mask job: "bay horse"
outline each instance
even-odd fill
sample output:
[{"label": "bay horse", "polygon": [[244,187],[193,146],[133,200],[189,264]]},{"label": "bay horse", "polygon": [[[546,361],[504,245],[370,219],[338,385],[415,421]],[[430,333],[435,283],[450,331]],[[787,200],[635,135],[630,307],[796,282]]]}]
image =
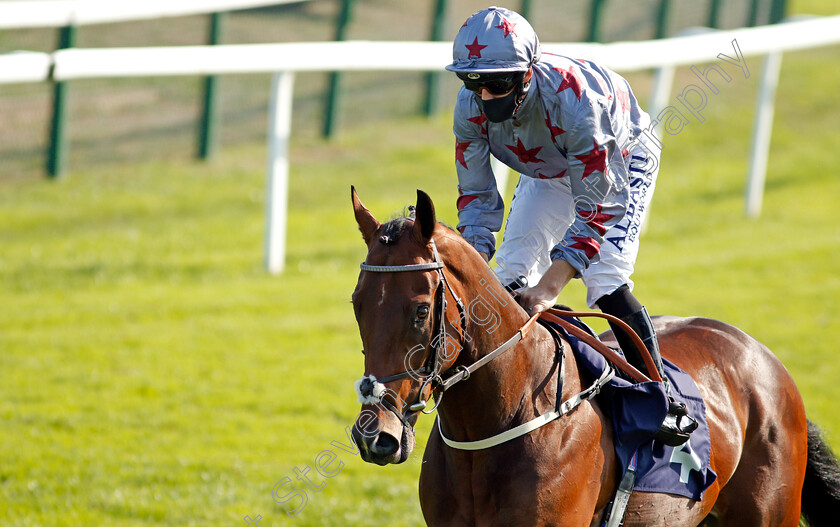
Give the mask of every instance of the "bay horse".
[{"label": "bay horse", "polygon": [[[380,223],[351,191],[355,217],[368,249],[352,299],[365,354],[365,376],[357,385],[362,408],[351,433],[365,461],[382,465],[405,462],[414,448],[414,425],[433,393],[438,417],[426,445],[419,482],[420,505],[428,526],[599,526],[621,476],[613,446],[613,431],[597,398],[586,399],[559,419],[498,445],[471,450],[453,448],[443,440],[467,443],[506,433],[552,410],[559,394],[564,401],[585,390],[590,382],[582,377],[572,353],[558,354],[555,339],[513,300],[481,257],[456,231],[436,222],[433,200],[419,189],[413,216]],[[625,526],[796,526],[802,514],[813,526],[836,525],[840,516],[840,466],[816,428],[806,418],[803,401],[788,371],[763,344],[731,325],[704,318],[657,317],[655,323],[663,355],[694,377],[706,403],[711,445],[710,465],[718,476],[699,501],[671,494],[632,492],[626,512]]]}]

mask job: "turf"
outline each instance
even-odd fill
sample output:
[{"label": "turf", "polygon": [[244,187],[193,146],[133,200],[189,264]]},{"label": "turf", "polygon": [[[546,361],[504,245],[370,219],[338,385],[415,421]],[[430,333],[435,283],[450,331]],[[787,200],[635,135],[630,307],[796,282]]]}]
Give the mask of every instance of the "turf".
[{"label": "turf", "polygon": [[[349,126],[338,141],[297,140],[293,145],[287,270],[275,277],[261,270],[265,149],[260,144],[224,150],[214,163],[151,162],[76,172],[62,181],[0,180],[0,491],[0,522],[4,525],[246,525],[245,517],[263,516],[259,525],[422,525],[415,488],[430,417],[420,422],[417,451],[405,465],[382,468],[366,464],[336,444],[347,444],[345,429],[358,410],[351,384],[363,371],[360,343],[349,300],[365,250],[352,218],[348,187],[355,184],[364,203],[382,219],[412,202],[417,187],[434,197],[440,219],[455,225],[455,185],[449,117],[408,120],[361,127]],[[840,224],[836,216],[840,186],[836,145],[840,145],[837,48],[786,54],[783,65],[763,214],[754,220],[744,218],[742,197],[759,61],[749,62],[755,76],[728,84],[708,104],[705,123],[691,122],[680,134],[668,137],[653,209],[634,277],[638,294],[654,313],[711,316],[739,326],[767,344],[788,367],[801,389],[810,418],[824,427],[835,450],[840,450],[840,363],[835,356],[840,329],[835,313],[840,306]],[[560,300],[583,308],[583,289],[575,283]],[[335,475],[328,479],[315,474],[316,462]],[[316,492],[296,477],[307,469]],[[674,90],[693,81],[686,75],[679,75]]]}]

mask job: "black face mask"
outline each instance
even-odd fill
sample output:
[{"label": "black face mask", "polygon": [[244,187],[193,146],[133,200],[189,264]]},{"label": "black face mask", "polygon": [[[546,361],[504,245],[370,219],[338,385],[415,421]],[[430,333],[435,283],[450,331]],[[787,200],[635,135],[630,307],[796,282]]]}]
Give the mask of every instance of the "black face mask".
[{"label": "black face mask", "polygon": [[479,96],[478,103],[480,108],[490,122],[499,123],[512,118],[519,104],[523,102],[529,90],[531,82],[519,82],[513,90],[507,95],[484,101]]},{"label": "black face mask", "polygon": [[513,89],[508,95],[487,100],[478,99],[479,106],[490,122],[499,123],[512,118],[517,105],[516,103],[520,93],[520,89]]}]

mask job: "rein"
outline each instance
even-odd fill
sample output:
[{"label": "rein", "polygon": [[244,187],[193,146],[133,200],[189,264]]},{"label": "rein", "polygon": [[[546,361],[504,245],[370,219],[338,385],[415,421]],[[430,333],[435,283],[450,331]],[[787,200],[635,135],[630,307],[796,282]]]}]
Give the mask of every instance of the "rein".
[{"label": "rein", "polygon": [[[455,441],[446,437],[442,431],[439,418],[436,419],[439,433],[444,443],[453,448],[460,450],[481,450],[496,446],[529,433],[560,417],[569,413],[583,402],[596,396],[600,391],[615,375],[615,370],[608,366],[597,380],[586,389],[570,398],[564,402],[560,403],[560,396],[558,392],[558,403],[554,410],[547,412],[536,418],[523,424],[485,439],[466,442]],[[565,369],[565,363],[561,362],[560,376],[563,376]]]},{"label": "rein", "polygon": [[[504,443],[529,433],[569,413],[583,402],[595,397],[601,390],[617,373],[609,364],[599,377],[586,389],[561,403],[561,395],[558,389],[556,408],[523,424],[490,437],[480,440],[465,442],[455,441],[446,437],[442,430],[439,417],[437,421],[438,432],[445,444],[454,449],[471,451],[487,449]],[[651,366],[653,361],[644,344],[635,332],[625,323],[616,317],[601,313],[568,311],[552,308],[531,318],[528,325],[536,318],[558,324],[571,334],[584,341],[607,358],[613,364],[626,373],[637,382],[650,382],[651,380],[631,365],[622,357],[599,340],[574,324],[565,320],[563,316],[604,318],[616,324],[630,336],[641,353],[649,371],[653,372],[654,380],[661,381],[656,368]],[[558,375],[563,378],[565,366],[561,356],[561,368]]]},{"label": "rein", "polygon": [[[552,308],[540,314],[540,318],[560,325],[570,333],[588,344],[604,356],[617,367],[638,383],[655,381],[662,382],[661,378],[650,354],[640,337],[623,321],[616,317],[604,313],[590,312],[581,312],[569,311]],[[630,337],[644,361],[647,369],[651,374],[651,378],[647,377],[618,354],[598,339],[575,325],[563,319],[563,316],[580,318],[589,317],[603,318],[616,325]]]}]

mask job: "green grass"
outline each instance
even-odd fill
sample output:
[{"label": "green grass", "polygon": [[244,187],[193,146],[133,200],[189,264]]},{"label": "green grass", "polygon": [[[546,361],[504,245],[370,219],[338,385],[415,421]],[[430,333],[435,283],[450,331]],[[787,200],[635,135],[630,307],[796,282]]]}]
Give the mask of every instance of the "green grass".
[{"label": "green grass", "polygon": [[[72,173],[65,181],[0,180],[0,522],[4,525],[244,525],[243,516],[263,515],[262,525],[363,525],[372,521],[397,527],[422,524],[415,487],[430,417],[420,421],[417,452],[405,465],[383,468],[369,465],[329,444],[346,441],[344,429],[359,411],[351,383],[362,374],[360,344],[349,300],[365,250],[350,212],[349,185],[355,184],[364,203],[382,219],[413,201],[415,188],[424,188],[435,200],[440,219],[455,225],[455,185],[449,117],[405,121],[363,128],[346,125],[346,136],[332,144],[298,139],[293,148],[287,272],[270,277],[261,270],[265,152],[262,144],[225,150],[214,163],[152,162]],[[651,218],[634,276],[639,296],[655,313],[717,317],[745,329],[771,347],[790,369],[802,392],[810,418],[823,425],[834,448],[840,451],[840,363],[837,359],[840,233],[836,210],[840,199],[837,48],[785,55],[763,213],[757,221],[743,218],[743,190],[758,63],[752,60],[753,78],[728,84],[708,104],[705,123],[692,122],[681,134],[668,138]],[[309,503],[295,518],[272,499],[274,485],[289,476],[284,492],[303,487],[293,470],[307,466],[321,492],[308,491]],[[314,475],[315,457],[327,448],[337,454],[343,470],[331,480]],[[583,289],[575,283],[560,299],[583,308]],[[692,80],[677,76],[675,90]]]}]

